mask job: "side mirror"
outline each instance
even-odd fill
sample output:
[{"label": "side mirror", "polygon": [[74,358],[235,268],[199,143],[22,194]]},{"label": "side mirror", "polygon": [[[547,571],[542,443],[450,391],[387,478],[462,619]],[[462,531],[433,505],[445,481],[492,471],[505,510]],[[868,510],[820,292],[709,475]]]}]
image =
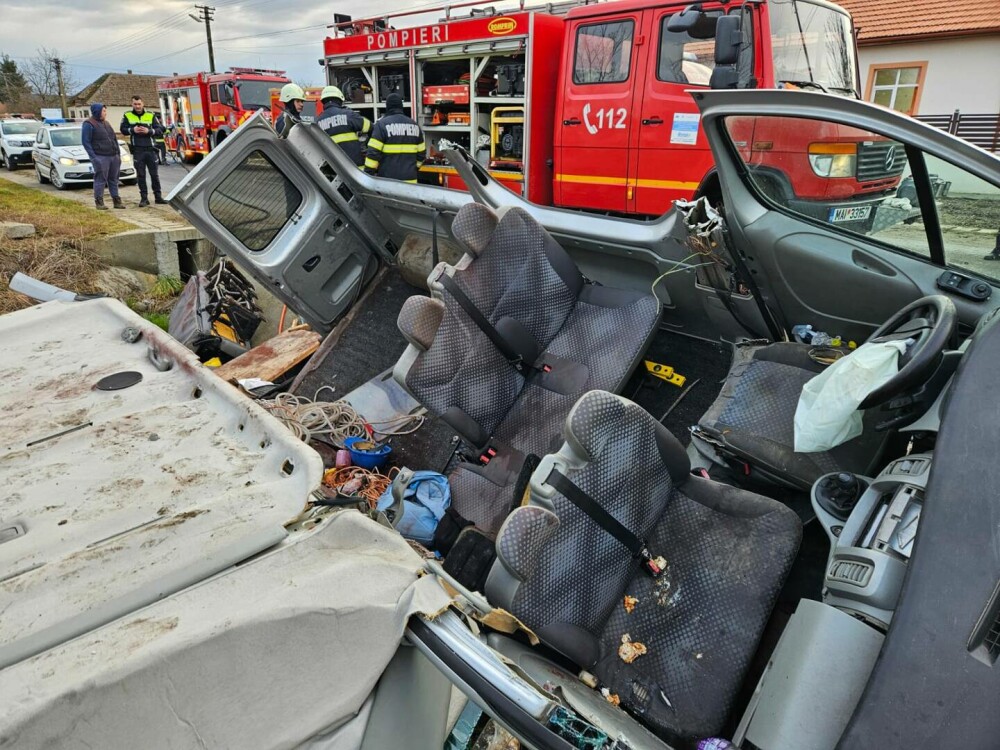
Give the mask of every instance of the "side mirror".
[{"label": "side mirror", "polygon": [[667,24],[667,31],[677,33],[688,33],[694,28],[706,17],[703,11],[701,4],[693,4],[683,9],[682,11],[671,16]]},{"label": "side mirror", "polygon": [[715,66],[710,81],[711,89],[729,89],[753,87],[753,57],[752,40],[749,35],[750,25],[749,15],[745,20],[742,14],[732,13],[717,18],[714,56]]},{"label": "side mirror", "polygon": [[50,146],[46,143],[42,142],[38,144],[38,148],[42,150],[49,150]]}]

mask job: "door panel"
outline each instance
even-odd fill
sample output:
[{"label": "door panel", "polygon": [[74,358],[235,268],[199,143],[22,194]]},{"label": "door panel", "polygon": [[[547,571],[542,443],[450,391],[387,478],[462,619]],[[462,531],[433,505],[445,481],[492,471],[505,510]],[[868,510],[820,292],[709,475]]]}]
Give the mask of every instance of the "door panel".
[{"label": "door panel", "polygon": [[170,196],[174,206],[219,247],[317,330],[324,333],[350,307],[364,278],[374,273],[373,254],[391,258],[387,233],[337,174],[357,171],[328,137],[316,138],[304,127],[293,130],[296,143],[278,139],[259,112],[233,133],[203,163],[212,169],[197,168]]},{"label": "door panel", "polygon": [[[633,187],[629,211],[657,216],[668,211],[672,200],[691,197],[711,167],[712,157],[708,142],[700,127],[700,113],[688,90],[708,86],[714,60],[714,39],[694,39],[685,33],[669,32],[666,27],[667,21],[678,9],[653,9],[643,13],[643,32],[649,43],[641,73],[641,97],[636,102],[636,114],[632,145],[637,151],[631,165],[630,181]],[[721,15],[721,11],[709,11],[709,15]]]},{"label": "door panel", "polygon": [[[989,306],[940,289],[937,282],[943,271],[936,228],[936,201],[919,202],[921,171],[916,163],[910,175],[910,155],[936,154],[990,181],[1000,180],[1000,160],[900,114],[850,99],[806,92],[716,91],[695,93],[722,182],[727,223],[735,243],[742,249],[768,304],[782,317],[786,326],[809,323],[818,329],[860,341],[901,307],[923,295],[945,293],[953,299],[963,322],[971,325]],[[726,122],[750,121],[766,122],[768,136],[728,134]],[[795,124],[794,133],[781,126],[782,121]],[[781,169],[785,179],[775,178]]]},{"label": "door panel", "polygon": [[640,13],[632,13],[578,23],[571,32],[572,43],[567,45],[565,69],[571,72],[556,125],[555,201],[557,205],[621,212],[626,211],[629,150],[634,124],[633,101],[642,51]]}]

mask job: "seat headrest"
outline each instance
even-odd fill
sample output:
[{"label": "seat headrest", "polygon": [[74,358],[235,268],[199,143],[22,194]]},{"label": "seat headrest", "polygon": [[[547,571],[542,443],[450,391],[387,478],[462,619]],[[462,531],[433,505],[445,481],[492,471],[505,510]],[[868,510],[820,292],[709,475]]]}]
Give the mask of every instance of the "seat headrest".
[{"label": "seat headrest", "polygon": [[615,437],[621,439],[625,438],[623,420],[626,410],[626,404],[623,399],[606,391],[590,391],[582,396],[573,407],[567,417],[565,427],[565,438],[576,454],[592,462],[603,453],[609,440]]},{"label": "seat headrest", "polygon": [[497,216],[490,208],[478,203],[470,203],[463,206],[457,213],[452,223],[452,233],[454,237],[464,244],[471,253],[476,256],[480,255],[488,246],[499,220]]},{"label": "seat headrest", "polygon": [[430,347],[443,318],[445,308],[444,303],[437,299],[423,296],[412,296],[404,302],[397,320],[397,325],[400,331],[409,343],[425,352]]}]

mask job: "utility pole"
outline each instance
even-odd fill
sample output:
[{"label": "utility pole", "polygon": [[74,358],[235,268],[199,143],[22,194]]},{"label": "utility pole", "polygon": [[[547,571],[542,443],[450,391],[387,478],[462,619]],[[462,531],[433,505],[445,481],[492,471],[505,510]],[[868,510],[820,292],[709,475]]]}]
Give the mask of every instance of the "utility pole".
[{"label": "utility pole", "polygon": [[204,5],[195,5],[195,9],[199,11],[199,15],[189,14],[192,19],[205,25],[209,58],[209,64],[210,72],[214,73],[215,69],[214,52],[211,31],[211,22],[214,18],[215,8]]},{"label": "utility pole", "polygon": [[66,97],[63,74],[63,69],[64,61],[58,58],[50,58],[50,61],[55,68],[57,75],[58,90],[59,94],[62,113],[63,118],[67,116],[67,108]]}]

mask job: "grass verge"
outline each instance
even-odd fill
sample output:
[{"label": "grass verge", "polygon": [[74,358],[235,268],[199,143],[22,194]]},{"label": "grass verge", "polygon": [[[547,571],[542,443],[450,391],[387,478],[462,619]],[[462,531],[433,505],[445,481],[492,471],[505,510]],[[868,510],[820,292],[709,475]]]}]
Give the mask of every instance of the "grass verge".
[{"label": "grass verge", "polygon": [[36,235],[13,241],[0,235],[0,314],[29,306],[34,302],[10,291],[8,287],[11,277],[19,271],[51,284],[82,293],[104,291],[99,286],[102,273],[108,267],[97,255],[84,246],[89,241],[135,228],[105,212],[99,212],[87,206],[0,179],[0,220],[28,223],[36,227]]}]

